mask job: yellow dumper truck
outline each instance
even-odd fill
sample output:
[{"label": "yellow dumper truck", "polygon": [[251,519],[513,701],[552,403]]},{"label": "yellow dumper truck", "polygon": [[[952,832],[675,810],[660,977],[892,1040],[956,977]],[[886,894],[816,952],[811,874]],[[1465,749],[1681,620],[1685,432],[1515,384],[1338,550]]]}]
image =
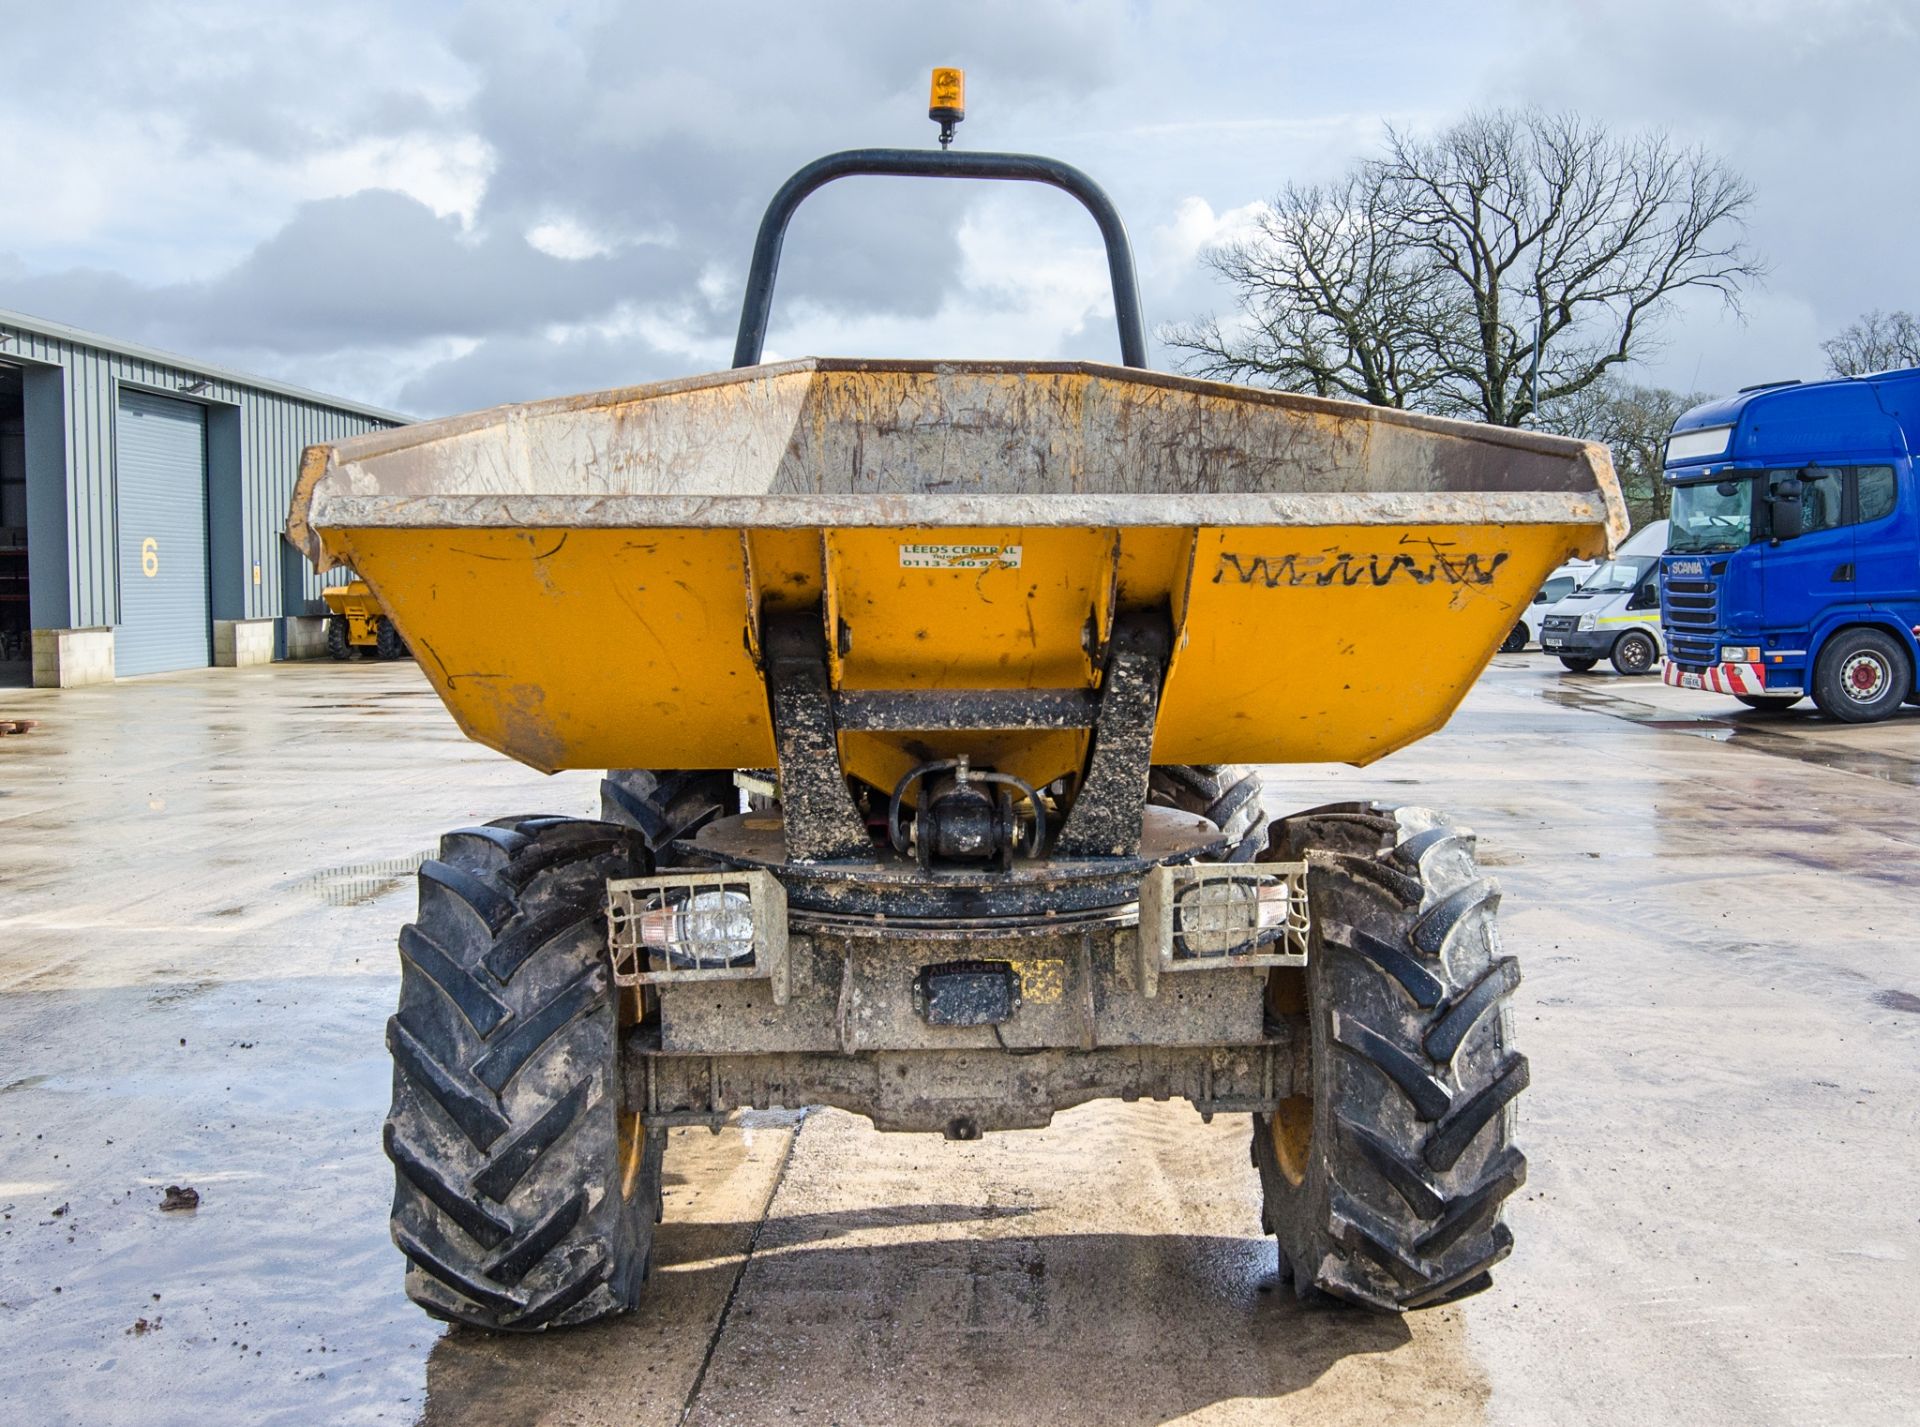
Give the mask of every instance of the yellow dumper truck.
[{"label": "yellow dumper truck", "polygon": [[[1473,834],[1428,809],[1354,801],[1268,817],[1254,764],[1372,761],[1441,727],[1554,567],[1607,549],[1625,518],[1604,449],[1565,439],[1152,373],[1125,232],[1105,194],[1079,170],[1031,155],[859,149],[802,168],[772,201],[755,249],[732,371],[499,409],[354,438],[308,451],[288,530],[317,563],[360,571],[467,735],[539,770],[606,768],[601,818],[517,817],[449,833],[419,873],[419,915],[400,932],[401,1004],[388,1026],[395,1094],[384,1142],[397,1172],[392,1227],[414,1299],[435,1316],[505,1330],[579,1323],[633,1307],[647,1277],[668,1127],[718,1124],[741,1108],[828,1105],[952,1140],[1047,1124],[1057,1110],[1099,1098],[1186,1098],[1203,1116],[1248,1115],[1267,1228],[1295,1285],[1392,1312],[1445,1302],[1481,1288],[1512,1242],[1499,1210],[1526,1172],[1511,1118],[1528,1073],[1506,1009],[1519,972],[1495,933],[1496,887],[1475,869]],[[1101,226],[1113,282],[1123,364],[759,359],[785,224],[808,192],[849,173],[1042,182],[1078,198]]]},{"label": "yellow dumper truck", "polygon": [[337,661],[350,660],[363,651],[383,660],[400,659],[408,653],[406,644],[366,582],[360,579],[352,579],[343,584],[326,587],[321,593],[327,608],[327,645],[330,656]]}]

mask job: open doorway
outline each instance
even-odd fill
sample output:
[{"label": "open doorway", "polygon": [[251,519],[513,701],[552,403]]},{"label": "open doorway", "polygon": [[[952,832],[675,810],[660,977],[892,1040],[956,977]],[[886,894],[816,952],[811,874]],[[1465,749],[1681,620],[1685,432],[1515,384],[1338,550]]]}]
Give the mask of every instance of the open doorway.
[{"label": "open doorway", "polygon": [[28,560],[27,479],[23,371],[18,367],[0,363],[0,686],[23,686],[31,683],[31,629],[29,603]]}]

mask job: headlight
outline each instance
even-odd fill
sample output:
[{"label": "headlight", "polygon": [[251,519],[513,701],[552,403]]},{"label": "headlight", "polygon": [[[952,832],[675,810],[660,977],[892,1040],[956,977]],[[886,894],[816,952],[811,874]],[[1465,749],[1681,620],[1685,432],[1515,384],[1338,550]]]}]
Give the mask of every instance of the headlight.
[{"label": "headlight", "polygon": [[1762,661],[1763,651],[1759,646],[1728,646],[1722,648],[1720,652],[1721,661],[1725,663],[1758,663]]},{"label": "headlight", "polygon": [[1584,614],[1579,617],[1576,628],[1578,632],[1594,632],[1597,628],[1597,616],[1593,614]]}]

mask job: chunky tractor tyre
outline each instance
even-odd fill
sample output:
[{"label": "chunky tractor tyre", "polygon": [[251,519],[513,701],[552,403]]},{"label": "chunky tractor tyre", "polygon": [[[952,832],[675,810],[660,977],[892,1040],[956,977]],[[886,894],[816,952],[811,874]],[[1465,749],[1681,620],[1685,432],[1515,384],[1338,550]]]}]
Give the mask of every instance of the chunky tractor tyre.
[{"label": "chunky tractor tyre", "polygon": [[447,834],[435,859],[419,869],[419,918],[400,933],[402,976],[399,1010],[387,1026],[394,1066],[394,1101],[383,1137],[397,1174],[391,1235],[408,1260],[407,1294],[436,1317],[493,1329],[524,1331],[584,1322],[631,1309],[639,1295],[659,1214],[663,1138],[623,1108],[616,1050],[623,1009],[606,965],[603,888],[609,877],[645,875],[652,863],[640,839],[627,827],[559,818],[534,818]]},{"label": "chunky tractor tyre", "polygon": [[1527,1061],[1513,1050],[1507,1002],[1519,978],[1516,960],[1500,955],[1493,920],[1499,893],[1475,868],[1473,836],[1424,809],[1343,803],[1303,813],[1278,822],[1270,860],[1305,860],[1312,931],[1307,969],[1273,973],[1269,1006],[1276,1016],[1303,1016],[1310,1039],[1310,1089],[1269,1116],[1254,1116],[1254,1158],[1263,1182],[1266,1227],[1279,1239],[1283,1264],[1303,1298],[1317,1289],[1373,1308],[1395,1312],[1450,1301],[1489,1286],[1489,1268],[1509,1252],[1513,1237],[1499,1219],[1502,1202],[1525,1180],[1525,1159],[1511,1143],[1513,1099],[1528,1082]]},{"label": "chunky tractor tyre", "polygon": [[1884,630],[1863,626],[1840,630],[1828,639],[1816,660],[1811,695],[1821,711],[1834,719],[1851,723],[1869,723],[1891,716],[1915,690],[1913,665],[1903,644]]},{"label": "chunky tractor tyre", "polygon": [[407,645],[391,621],[383,616],[378,619],[376,627],[376,651],[379,659],[390,661],[406,657],[409,652]]},{"label": "chunky tractor tyre", "polygon": [[1801,701],[1802,695],[1765,695],[1735,694],[1735,699],[1750,708],[1765,712],[1783,712],[1792,708]]},{"label": "chunky tractor tyre", "polygon": [[1588,673],[1598,664],[1598,658],[1560,656],[1560,661],[1567,670],[1577,673]]},{"label": "chunky tractor tyre", "polygon": [[1652,636],[1642,631],[1631,630],[1621,635],[1610,652],[1610,662],[1619,674],[1627,676],[1647,675],[1653,672],[1659,658],[1659,649]]},{"label": "chunky tractor tyre", "polygon": [[354,658],[354,649],[351,643],[348,622],[344,616],[334,615],[327,619],[327,646],[330,656],[337,661],[345,661]]},{"label": "chunky tractor tyre", "polygon": [[1151,768],[1148,798],[1150,805],[1172,808],[1202,816],[1215,823],[1229,837],[1229,849],[1223,861],[1234,863],[1251,861],[1268,845],[1268,818],[1263,806],[1261,780],[1253,770],[1243,765],[1164,765]]},{"label": "chunky tractor tyre", "polygon": [[664,860],[673,840],[690,836],[709,821],[738,811],[739,795],[731,770],[656,771],[643,769],[611,769],[601,783],[601,819],[638,830],[649,851]]},{"label": "chunky tractor tyre", "polygon": [[1523,620],[1515,625],[1499,648],[1502,653],[1524,652],[1530,638],[1530,632]]}]

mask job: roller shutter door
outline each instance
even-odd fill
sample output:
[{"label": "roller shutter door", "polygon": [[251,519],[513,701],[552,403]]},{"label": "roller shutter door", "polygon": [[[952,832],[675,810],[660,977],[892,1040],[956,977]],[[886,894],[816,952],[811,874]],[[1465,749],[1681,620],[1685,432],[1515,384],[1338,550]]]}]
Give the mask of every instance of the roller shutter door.
[{"label": "roller shutter door", "polygon": [[121,619],[115,630],[115,673],[129,675],[208,666],[211,661],[204,412],[199,405],[127,390],[119,398],[116,432],[116,467]]}]

